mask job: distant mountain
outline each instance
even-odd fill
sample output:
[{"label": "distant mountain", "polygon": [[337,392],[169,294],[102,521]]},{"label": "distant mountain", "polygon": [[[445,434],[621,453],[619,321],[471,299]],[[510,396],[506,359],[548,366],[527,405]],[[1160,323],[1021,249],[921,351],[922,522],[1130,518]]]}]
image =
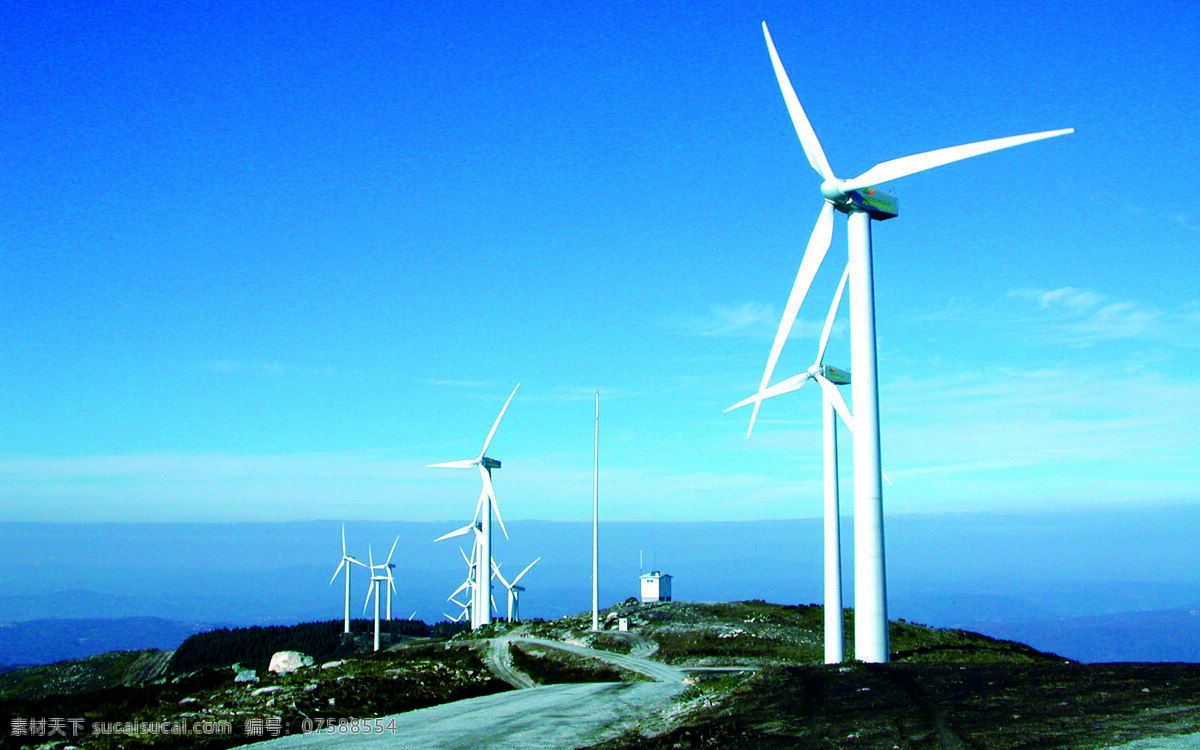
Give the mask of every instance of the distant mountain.
[{"label": "distant mountain", "polygon": [[177,647],[189,636],[212,629],[215,625],[195,622],[186,623],[148,617],[131,617],[112,619],[43,619],[12,623],[0,623],[0,664],[15,665],[45,664],[63,660],[80,658],[103,652],[149,649],[171,650]]},{"label": "distant mountain", "polygon": [[[1096,507],[1050,513],[888,515],[887,524],[889,616],[941,627],[960,627],[1004,637],[1009,626],[1091,618],[1126,613],[1200,609],[1200,534],[1200,506],[1181,505],[1150,508]],[[0,621],[140,617],[186,622],[218,622],[236,626],[285,624],[341,618],[343,606],[342,580],[330,581],[341,555],[340,521],[292,521],[275,523],[11,524],[0,525],[0,549],[11,551],[0,571]],[[822,523],[821,518],[719,523],[605,522],[601,519],[600,602],[604,607],[638,594],[638,575],[654,568],[672,574],[675,598],[694,601],[768,600],[796,605],[823,601]],[[506,519],[510,540],[497,532],[493,549],[504,570],[518,570],[540,555],[542,561],[523,579],[522,610],[527,617],[556,618],[590,609],[591,523]],[[361,521],[345,523],[349,551],[365,561],[369,544],[379,555],[397,535],[395,616],[437,621],[448,608],[446,598],[466,576],[457,539],[435,544],[432,540],[463,523],[463,519],[443,522]],[[1105,636],[1104,658],[1134,660],[1147,653],[1182,654],[1169,646],[1170,632],[1151,619],[1123,621],[1121,635]],[[845,603],[853,607],[853,520],[843,518]],[[1077,658],[1096,653],[1040,639],[1046,627],[1022,640]],[[361,617],[367,579],[354,568],[351,614]],[[1163,651],[1146,650],[1161,639]]]}]

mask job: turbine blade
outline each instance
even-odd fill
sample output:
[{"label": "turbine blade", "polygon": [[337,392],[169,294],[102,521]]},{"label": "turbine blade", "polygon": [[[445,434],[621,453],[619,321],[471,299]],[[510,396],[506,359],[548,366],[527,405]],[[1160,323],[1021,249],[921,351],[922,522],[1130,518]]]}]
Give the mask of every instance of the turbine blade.
[{"label": "turbine blade", "polygon": [[804,386],[812,376],[805,372],[780,382],[745,399],[732,406],[728,407],[725,412],[753,403],[760,404],[763,400],[797,390]]},{"label": "turbine blade", "polygon": [[[481,513],[483,509],[483,504],[487,495],[487,491],[486,486],[481,486],[481,490],[475,509],[472,524],[479,524]],[[481,473],[486,474],[486,469],[480,465]]]},{"label": "turbine blade", "polygon": [[451,538],[467,534],[474,528],[473,523],[450,532],[436,539],[435,538],[435,543]]},{"label": "turbine blade", "polygon": [[492,484],[489,471],[481,465],[480,471],[484,486],[484,490],[490,502],[492,510],[494,511],[496,518],[506,539],[509,539],[498,505],[494,492],[494,488]]},{"label": "turbine blade", "polygon": [[341,531],[342,551],[343,557],[346,557],[346,551],[345,528],[343,523],[341,527]]},{"label": "turbine blade", "polygon": [[[809,240],[772,346],[760,385],[759,392],[764,391],[770,381],[774,368],[800,308],[814,277],[830,246],[832,233],[834,205],[826,201],[823,205]],[[761,401],[760,399],[754,407],[746,437],[751,434]]]},{"label": "turbine blade", "polygon": [[465,459],[455,461],[445,462],[428,465],[427,468],[470,468],[477,463],[477,459]]},{"label": "turbine blade", "polygon": [[520,580],[541,558],[541,556],[529,564],[526,568],[522,570],[520,574],[513,579],[512,584],[515,587]]},{"label": "turbine blade", "polygon": [[890,486],[892,486],[892,483],[885,472],[881,470],[881,473],[882,477],[886,483]]},{"label": "turbine blade", "polygon": [[855,178],[839,183],[839,189],[846,191],[883,183],[960,160],[1035,141],[1072,133],[1074,129],[1061,129],[995,139],[931,151],[887,161],[878,164]]},{"label": "turbine blade", "polygon": [[367,566],[359,561],[355,558],[351,556],[345,556],[345,560],[358,565],[365,568]]},{"label": "turbine blade", "polygon": [[469,581],[464,581],[448,598],[449,601],[453,601],[455,604],[459,604],[459,606],[463,606],[452,598],[457,595],[468,588],[469,588]]},{"label": "turbine blade", "polygon": [[371,582],[368,588],[367,596],[365,602],[364,600],[363,614],[365,614],[371,598],[372,593],[375,589],[376,584],[373,582]]},{"label": "turbine blade", "polygon": [[346,560],[344,557],[339,563],[329,583],[330,586],[334,582],[344,566],[346,565]]},{"label": "turbine blade", "polygon": [[814,364],[821,365],[834,320],[840,305],[840,301],[847,283],[849,271],[849,264],[847,264],[840,281],[829,311],[821,336],[818,353]]},{"label": "turbine blade", "polygon": [[838,389],[834,384],[822,375],[813,375],[821,387],[825,397],[832,405],[842,419],[850,433],[854,434],[853,419],[852,415]]},{"label": "turbine blade", "polygon": [[397,536],[392,546],[388,556],[385,562],[385,565],[390,564],[395,549],[397,545],[399,540],[399,536]]},{"label": "turbine blade", "polygon": [[519,388],[520,383],[518,383],[506,401],[487,436],[479,455],[476,460],[477,462],[483,458],[510,402]]},{"label": "turbine blade", "polygon": [[764,21],[762,26],[775,74],[792,122],[808,161],[815,171],[825,180],[832,180],[836,179],[813,129],[800,103],[781,62],[766,25]]},{"label": "turbine blade", "polygon": [[498,564],[493,560],[492,565],[493,574],[500,580],[502,584],[505,588],[509,588],[510,584],[504,577],[501,572]]}]

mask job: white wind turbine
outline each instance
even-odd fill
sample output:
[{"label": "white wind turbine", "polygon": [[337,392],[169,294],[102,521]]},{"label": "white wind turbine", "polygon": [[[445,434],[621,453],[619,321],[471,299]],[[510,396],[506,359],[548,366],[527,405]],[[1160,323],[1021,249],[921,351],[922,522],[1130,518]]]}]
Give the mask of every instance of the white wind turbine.
[{"label": "white wind turbine", "polygon": [[[978,155],[1073,132],[1069,129],[1040,132],[945,148],[882,162],[856,177],[844,181],[836,177],[787,76],[764,21],[763,30],[772,64],[795,130],[810,164],[822,179],[820,187],[824,202],[811,234],[767,362],[759,389],[761,395],[769,386],[774,367],[805,295],[831,243],[834,210],[848,214],[849,241],[851,343],[852,397],[859,428],[853,447],[855,550],[855,629],[856,659],[866,662],[885,662],[889,660],[883,532],[876,352],[870,221],[898,216],[896,199],[872,186]],[[756,417],[762,397],[755,399],[751,425]]]},{"label": "white wind turbine", "polygon": [[344,625],[344,633],[350,633],[350,607],[351,565],[358,565],[364,568],[368,567],[348,554],[346,548],[345,531],[343,523],[342,528],[342,556],[329,585],[331,585],[341,571],[345,569]]},{"label": "white wind turbine", "polygon": [[[475,601],[476,579],[477,574],[476,559],[478,551],[478,538],[472,549],[472,554],[470,558],[459,548],[460,553],[467,564],[467,577],[451,594],[447,599],[461,608],[460,616],[454,617],[446,616],[453,621],[457,622],[466,617],[474,629],[475,623],[473,615],[473,605]],[[464,592],[468,594],[466,602],[461,602],[455,597]]]},{"label": "white wind turbine", "polygon": [[391,559],[398,542],[397,537],[385,562],[377,565],[373,561],[373,553],[369,545],[369,568],[371,572],[370,585],[364,605],[363,612],[365,613],[373,595],[374,595],[374,631],[373,650],[377,652],[380,648],[380,600],[379,589],[381,584],[387,584],[389,593],[388,597],[390,603],[390,593],[395,587],[391,572]]},{"label": "white wind turbine", "polygon": [[524,569],[510,582],[505,579],[500,570],[500,566],[493,560],[492,566],[495,574],[506,589],[508,594],[508,608],[507,619],[508,623],[519,621],[519,593],[526,589],[518,584],[520,580],[542,557],[538,557]]},{"label": "white wind turbine", "polygon": [[473,529],[477,530],[479,552],[476,558],[476,568],[483,567],[483,574],[476,576],[477,584],[474,594],[474,604],[472,612],[472,629],[491,623],[491,577],[486,569],[491,556],[491,518],[493,510],[504,536],[508,538],[497,503],[491,477],[491,470],[501,468],[501,462],[485,455],[508,406],[520,386],[519,382],[506,401],[487,436],[479,453],[475,458],[434,464],[429,467],[442,468],[477,468],[481,477],[482,487],[472,523],[441,537],[437,541],[468,533]]},{"label": "white wind turbine", "polygon": [[850,383],[849,372],[822,364],[824,355],[849,272],[848,266],[842,276],[827,316],[814,362],[805,372],[787,379],[728,408],[726,412],[752,403],[759,404],[761,400],[797,390],[812,380],[821,386],[824,444],[823,451],[824,509],[824,624],[825,662],[829,664],[841,663],[844,658],[840,532],[840,517],[837,456],[837,429],[836,420],[839,416],[853,434],[853,419],[836,386]]}]

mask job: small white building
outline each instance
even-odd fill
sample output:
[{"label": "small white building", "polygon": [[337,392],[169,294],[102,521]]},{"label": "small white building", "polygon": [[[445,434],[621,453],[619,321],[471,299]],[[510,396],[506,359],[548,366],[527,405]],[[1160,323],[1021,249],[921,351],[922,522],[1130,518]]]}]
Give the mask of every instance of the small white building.
[{"label": "small white building", "polygon": [[654,571],[640,576],[641,602],[645,603],[672,600],[671,587],[672,576],[658,571]]}]

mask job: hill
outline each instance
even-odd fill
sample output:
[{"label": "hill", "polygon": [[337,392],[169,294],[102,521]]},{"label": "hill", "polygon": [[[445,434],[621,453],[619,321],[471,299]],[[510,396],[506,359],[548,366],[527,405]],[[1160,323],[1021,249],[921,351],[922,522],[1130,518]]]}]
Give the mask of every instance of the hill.
[{"label": "hill", "polygon": [[[554,648],[505,645],[512,636],[541,639],[653,659],[692,674],[677,708],[623,737],[595,746],[607,750],[641,747],[893,747],[1094,748],[1151,735],[1200,731],[1200,664],[1077,664],[1021,644],[962,630],[944,630],[902,621],[891,622],[893,664],[821,665],[822,608],[814,605],[786,606],[755,600],[725,603],[672,602],[646,605],[630,602],[603,611],[602,632],[590,632],[590,613],[509,626],[502,621],[474,632],[440,635],[421,623],[402,621],[389,648],[370,654],[363,621],[355,621],[356,636],[343,640],[338,622],[215,631],[191,637],[175,652],[126,652],[0,674],[0,714],[4,749],[40,745],[46,736],[13,734],[20,717],[80,717],[84,732],[71,740],[81,748],[129,747],[129,737],[95,730],[97,722],[145,722],[154,727],[204,724],[221,732],[153,736],[159,748],[225,748],[262,737],[263,726],[288,735],[312,726],[394,714],[459,699],[506,691],[515,676],[524,684],[645,679],[577,653],[565,654]],[[283,675],[266,671],[264,653],[303,643],[329,660]],[[846,611],[848,635],[853,633],[852,612]]]}]

